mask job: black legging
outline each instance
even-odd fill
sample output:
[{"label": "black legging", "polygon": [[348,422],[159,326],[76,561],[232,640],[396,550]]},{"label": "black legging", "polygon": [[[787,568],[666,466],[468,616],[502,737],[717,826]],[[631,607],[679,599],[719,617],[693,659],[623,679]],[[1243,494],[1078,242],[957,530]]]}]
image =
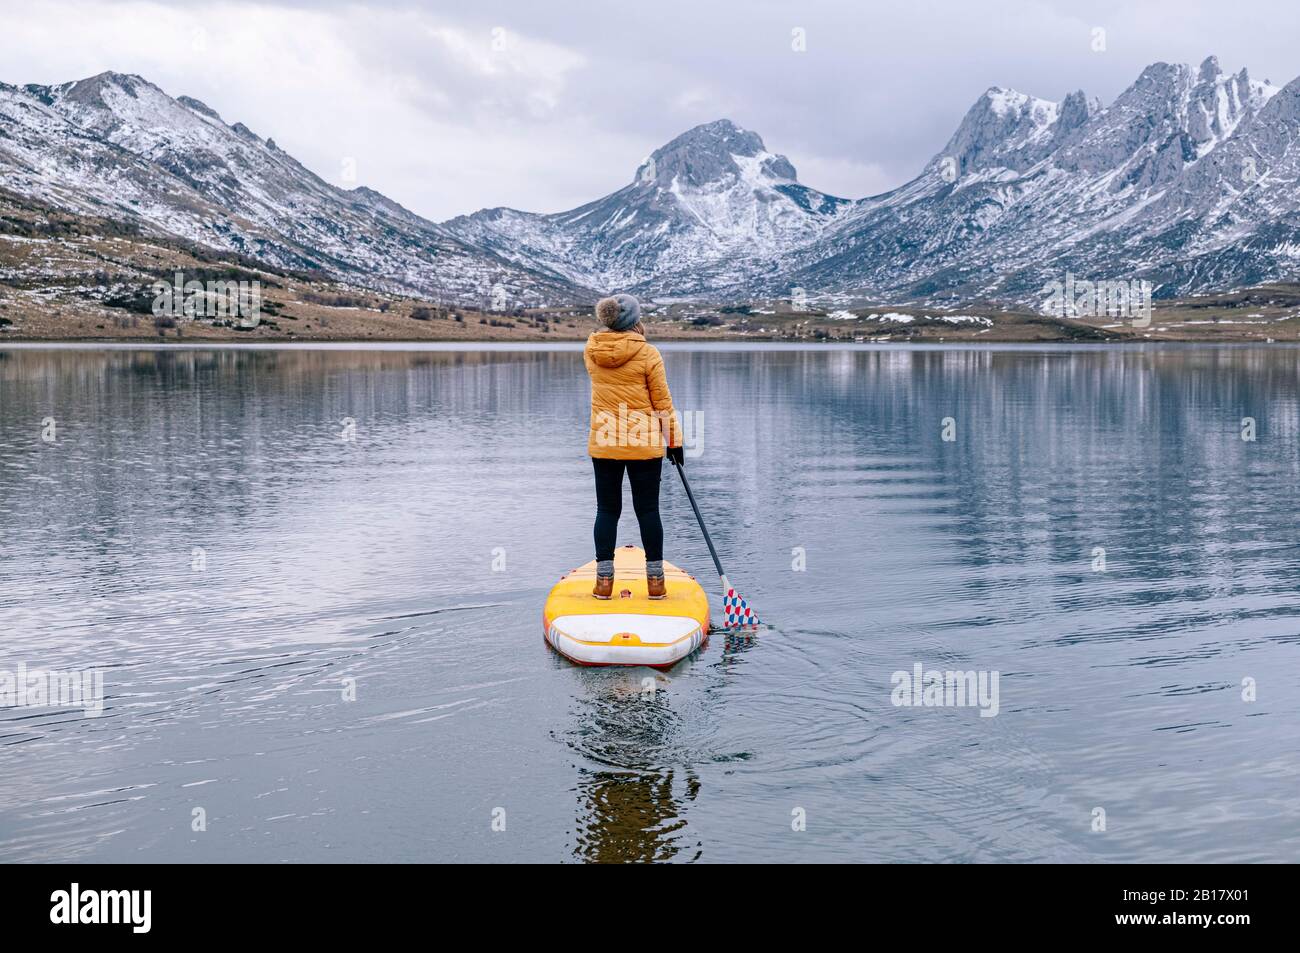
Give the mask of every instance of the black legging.
[{"label": "black legging", "polygon": [[661,476],[662,458],[626,461],[613,459],[593,458],[597,501],[597,513],[594,528],[594,539],[597,560],[613,560],[618,524],[621,513],[623,475],[626,470],[631,487],[634,506],[647,561],[663,560],[663,528],[659,513],[659,492]]}]

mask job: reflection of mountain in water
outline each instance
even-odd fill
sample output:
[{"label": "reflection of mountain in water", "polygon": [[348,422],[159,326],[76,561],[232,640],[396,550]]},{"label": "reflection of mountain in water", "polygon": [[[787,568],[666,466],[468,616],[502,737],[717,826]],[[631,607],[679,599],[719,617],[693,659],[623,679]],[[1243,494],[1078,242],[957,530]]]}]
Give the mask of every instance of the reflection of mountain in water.
[{"label": "reflection of mountain in water", "polygon": [[[1079,553],[1075,537],[1116,522],[1177,536],[1186,549],[1173,573],[1202,571],[1227,523],[1242,525],[1261,519],[1279,493],[1300,480],[1300,455],[1260,461],[1270,478],[1248,492],[1234,484],[1263,442],[1296,444],[1300,429],[1300,366],[1292,349],[1174,348],[1085,350],[890,349],[782,352],[668,353],[669,373],[680,405],[705,409],[704,455],[694,466],[723,550],[742,548],[747,527],[780,518],[794,523],[836,509],[926,507],[971,565],[1035,560],[1086,565],[1092,546]],[[769,468],[745,465],[745,456],[780,455],[775,481]],[[1259,442],[1241,440],[1242,417],[1258,421]],[[949,444],[940,438],[944,420],[953,417],[957,439]]]},{"label": "reflection of mountain in water", "polygon": [[[838,508],[921,506],[953,528],[952,542],[973,565],[1026,560],[1075,565],[1081,537],[1122,513],[1125,524],[1177,536],[1187,549],[1168,570],[1176,575],[1211,557],[1224,526],[1261,520],[1273,502],[1263,490],[1296,485],[1300,458],[1270,459],[1268,478],[1247,492],[1233,481],[1262,443],[1295,442],[1300,422],[1300,369],[1291,350],[1170,348],[1151,350],[667,350],[670,379],[680,408],[702,412],[702,456],[690,462],[721,548],[743,554],[749,529],[760,522],[793,523]],[[340,493],[365,491],[347,483],[343,420],[356,420],[364,451],[434,437],[446,446],[523,449],[531,464],[557,473],[558,461],[579,460],[588,389],[577,352],[478,352],[282,350],[92,351],[0,352],[0,487],[8,507],[61,523],[115,524],[122,535],[144,531],[162,504],[182,506],[195,518],[249,519],[291,479]],[[46,416],[57,420],[62,448],[56,455],[38,440]],[[1240,440],[1241,418],[1257,420],[1259,442]],[[957,441],[939,439],[943,419],[954,418]],[[748,465],[749,457],[776,455],[775,468]],[[676,512],[681,501],[667,489],[664,506]],[[57,480],[62,492],[51,498],[46,480]]]}]

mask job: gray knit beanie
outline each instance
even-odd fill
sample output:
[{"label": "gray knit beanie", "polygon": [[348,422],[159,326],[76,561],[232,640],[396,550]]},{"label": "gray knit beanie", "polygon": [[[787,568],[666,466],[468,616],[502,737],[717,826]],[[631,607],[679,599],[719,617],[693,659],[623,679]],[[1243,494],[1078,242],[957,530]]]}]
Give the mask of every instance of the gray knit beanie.
[{"label": "gray knit beanie", "polygon": [[626,294],[617,294],[600,300],[596,307],[597,318],[606,326],[614,331],[628,331],[640,321],[640,306],[636,298]]}]

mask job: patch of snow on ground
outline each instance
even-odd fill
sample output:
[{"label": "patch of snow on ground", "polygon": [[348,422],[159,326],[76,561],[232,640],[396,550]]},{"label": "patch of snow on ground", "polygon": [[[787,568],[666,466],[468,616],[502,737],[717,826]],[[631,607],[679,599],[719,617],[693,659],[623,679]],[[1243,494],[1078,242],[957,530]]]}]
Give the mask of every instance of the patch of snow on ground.
[{"label": "patch of snow on ground", "polygon": [[[936,321],[955,325],[966,324],[975,324],[987,327],[993,327],[993,321],[986,317],[963,315],[940,315],[936,316],[924,315],[920,319],[927,321]],[[866,320],[903,324],[909,324],[917,320],[915,316],[891,312],[883,314],[872,313]]]},{"label": "patch of snow on ground", "polygon": [[990,327],[994,324],[991,319],[985,317],[962,315],[943,315],[936,319],[946,323],[957,324],[966,324],[964,323],[978,324],[985,327]]}]

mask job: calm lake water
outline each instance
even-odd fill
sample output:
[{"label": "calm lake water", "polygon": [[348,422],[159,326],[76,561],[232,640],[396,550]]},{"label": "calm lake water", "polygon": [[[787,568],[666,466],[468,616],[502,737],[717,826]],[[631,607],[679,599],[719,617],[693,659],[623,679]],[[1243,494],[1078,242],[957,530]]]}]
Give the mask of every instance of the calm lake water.
[{"label": "calm lake water", "polygon": [[[715,635],[701,652],[644,686],[650,671],[577,669],[543,644],[540,606],[558,575],[591,558],[592,472],[585,454],[587,382],[577,349],[0,349],[0,670],[103,671],[104,711],[0,707],[0,861],[1294,861],[1300,858],[1300,516],[1300,351],[1280,348],[864,349],[664,348],[677,406],[698,413],[693,483],[730,577],[771,625],[750,639]],[[895,706],[892,674],[927,669],[999,672],[998,709]],[[663,503],[669,558],[706,579],[711,562],[679,484],[665,471]],[[628,502],[619,543],[639,541]],[[1255,418],[1256,440],[1243,440],[1243,417]]]}]

